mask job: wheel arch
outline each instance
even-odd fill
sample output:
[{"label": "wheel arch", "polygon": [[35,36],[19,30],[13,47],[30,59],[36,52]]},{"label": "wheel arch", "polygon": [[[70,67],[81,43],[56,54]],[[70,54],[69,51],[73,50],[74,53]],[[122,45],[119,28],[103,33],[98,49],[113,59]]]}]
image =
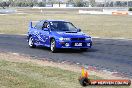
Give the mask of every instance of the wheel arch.
[{"label": "wheel arch", "polygon": [[27,41],[29,41],[29,38],[33,35],[29,34],[27,37]]},{"label": "wheel arch", "polygon": [[56,39],[53,37],[50,38],[50,43],[52,39]]},{"label": "wheel arch", "polygon": [[28,39],[33,35],[30,35],[32,34],[28,35]]}]

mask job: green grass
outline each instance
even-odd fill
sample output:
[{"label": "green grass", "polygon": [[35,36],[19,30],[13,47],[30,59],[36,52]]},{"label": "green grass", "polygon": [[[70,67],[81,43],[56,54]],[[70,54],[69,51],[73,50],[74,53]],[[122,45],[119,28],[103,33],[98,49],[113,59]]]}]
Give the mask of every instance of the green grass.
[{"label": "green grass", "polygon": [[[48,67],[44,67],[31,63],[27,63],[11,62],[3,60],[0,60],[0,87],[7,88],[79,88],[81,87],[79,83],[78,82],[78,78],[80,74],[78,73],[73,72],[65,70],[63,70],[58,68]],[[93,76],[90,77],[93,78],[97,78],[99,77]]]},{"label": "green grass", "polygon": [[78,73],[70,72],[71,71],[62,70],[57,68],[49,67],[44,67],[38,66],[34,64],[28,63],[20,63],[4,61],[2,61],[4,60],[0,61],[0,86],[4,88],[78,88],[81,86],[78,83],[77,79],[79,75]]},{"label": "green grass", "polygon": [[13,14],[15,15],[10,15],[2,16],[1,14],[0,19],[0,33],[17,34],[23,34],[27,33],[28,27],[29,20],[30,21],[34,20],[51,19],[59,19],[71,21],[75,26],[79,27],[86,33],[92,36],[105,37],[115,38],[121,37],[128,38],[132,38],[132,17],[130,16],[119,16],[101,15],[88,15],[70,14],[24,14],[19,15]]},{"label": "green grass", "polygon": [[[2,60],[0,58],[0,88],[82,88],[78,81],[78,77],[80,76],[80,73],[73,72],[71,71],[65,70],[58,68],[46,66],[41,66],[37,64],[34,64],[30,62],[17,62]],[[130,88],[128,87],[117,87],[119,86],[112,87],[100,86],[97,88]],[[91,76],[88,78],[93,79],[99,79],[99,77],[95,76]],[[91,86],[87,87],[90,88],[95,88],[97,87]]]}]

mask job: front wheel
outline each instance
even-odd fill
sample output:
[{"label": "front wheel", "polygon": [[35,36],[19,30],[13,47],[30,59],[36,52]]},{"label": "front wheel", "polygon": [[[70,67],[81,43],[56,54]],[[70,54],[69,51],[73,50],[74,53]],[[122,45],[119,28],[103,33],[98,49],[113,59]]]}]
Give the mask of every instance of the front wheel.
[{"label": "front wheel", "polygon": [[33,38],[31,36],[28,41],[28,44],[30,48],[35,48],[36,46],[35,44],[34,46]]},{"label": "front wheel", "polygon": [[56,43],[55,39],[52,39],[50,43],[51,44],[50,47],[51,50],[54,54],[57,50],[56,45]]}]

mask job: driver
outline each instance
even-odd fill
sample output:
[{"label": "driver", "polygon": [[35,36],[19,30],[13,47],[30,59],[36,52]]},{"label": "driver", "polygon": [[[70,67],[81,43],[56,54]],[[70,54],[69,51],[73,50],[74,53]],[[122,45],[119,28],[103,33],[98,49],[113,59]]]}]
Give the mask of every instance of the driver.
[{"label": "driver", "polygon": [[43,27],[44,28],[48,28],[48,22],[44,22]]}]

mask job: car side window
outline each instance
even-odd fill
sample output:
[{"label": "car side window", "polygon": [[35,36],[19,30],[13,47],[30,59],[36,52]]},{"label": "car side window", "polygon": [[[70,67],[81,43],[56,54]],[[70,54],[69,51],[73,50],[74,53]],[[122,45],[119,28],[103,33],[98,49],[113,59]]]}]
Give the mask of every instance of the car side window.
[{"label": "car side window", "polygon": [[42,30],[43,24],[45,22],[41,21],[40,22],[36,24],[35,28],[38,30]]},{"label": "car side window", "polygon": [[48,22],[44,22],[43,25],[42,30],[44,28],[48,28],[49,27],[49,23]]}]

